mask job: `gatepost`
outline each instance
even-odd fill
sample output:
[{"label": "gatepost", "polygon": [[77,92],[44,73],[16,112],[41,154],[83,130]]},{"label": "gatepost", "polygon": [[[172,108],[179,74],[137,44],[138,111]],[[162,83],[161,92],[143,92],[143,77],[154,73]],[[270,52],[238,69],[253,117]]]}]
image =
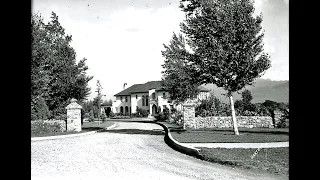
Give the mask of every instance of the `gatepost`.
[{"label": "gatepost", "polygon": [[71,103],[66,107],[67,111],[67,131],[75,131],[80,132],[82,130],[81,123],[81,112],[82,106],[78,104],[76,99],[72,98],[71,101]]},{"label": "gatepost", "polygon": [[196,129],[195,112],[195,107],[196,105],[194,101],[190,100],[186,100],[183,104],[183,129],[189,128]]}]

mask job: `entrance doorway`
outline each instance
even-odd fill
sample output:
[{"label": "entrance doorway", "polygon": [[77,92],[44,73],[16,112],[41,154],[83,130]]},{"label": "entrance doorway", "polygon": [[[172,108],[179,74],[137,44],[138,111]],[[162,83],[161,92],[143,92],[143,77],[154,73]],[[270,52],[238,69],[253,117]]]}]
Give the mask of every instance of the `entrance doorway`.
[{"label": "entrance doorway", "polygon": [[156,116],[155,115],[157,111],[157,106],[153,104],[152,107],[152,116]]}]

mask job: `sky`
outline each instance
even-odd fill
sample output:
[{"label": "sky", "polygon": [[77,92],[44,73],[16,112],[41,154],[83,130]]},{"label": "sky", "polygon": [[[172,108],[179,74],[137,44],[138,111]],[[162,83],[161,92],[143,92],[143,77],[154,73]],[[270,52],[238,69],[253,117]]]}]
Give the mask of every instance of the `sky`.
[{"label": "sky", "polygon": [[[179,33],[180,28],[178,23],[182,22],[185,16],[179,7],[179,0],[67,0],[32,0],[32,11],[35,13],[40,13],[46,24],[50,19],[52,10],[59,17],[59,21],[66,33],[72,35],[72,39],[71,46],[75,49],[77,56],[77,60],[87,58],[86,63],[89,67],[87,74],[95,77],[89,83],[91,90],[91,94],[88,98],[89,100],[96,96],[96,84],[98,79],[103,87],[102,94],[106,95],[103,99],[115,99],[113,95],[123,90],[124,83],[127,83],[126,87],[136,84],[140,84],[150,81],[161,80],[163,70],[161,66],[165,61],[161,54],[161,50],[164,50],[163,44],[168,44],[174,32]],[[255,14],[263,13],[263,18],[262,27],[265,31],[264,42],[264,48],[265,52],[269,53],[272,67],[268,69],[262,78],[274,80],[289,80],[289,0],[255,0]]]}]

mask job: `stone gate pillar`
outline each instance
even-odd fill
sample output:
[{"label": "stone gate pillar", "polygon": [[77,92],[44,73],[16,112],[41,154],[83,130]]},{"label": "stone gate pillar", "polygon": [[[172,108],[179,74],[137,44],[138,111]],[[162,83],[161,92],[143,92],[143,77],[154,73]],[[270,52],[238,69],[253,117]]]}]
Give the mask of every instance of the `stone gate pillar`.
[{"label": "stone gate pillar", "polygon": [[195,112],[195,108],[196,104],[192,100],[188,100],[182,105],[183,107],[183,129],[189,128],[196,129]]},{"label": "stone gate pillar", "polygon": [[77,102],[77,100],[73,98],[72,100],[71,98],[71,103],[66,107],[67,111],[67,131],[75,131],[80,132],[82,130],[81,123],[81,112],[82,106],[80,106]]}]

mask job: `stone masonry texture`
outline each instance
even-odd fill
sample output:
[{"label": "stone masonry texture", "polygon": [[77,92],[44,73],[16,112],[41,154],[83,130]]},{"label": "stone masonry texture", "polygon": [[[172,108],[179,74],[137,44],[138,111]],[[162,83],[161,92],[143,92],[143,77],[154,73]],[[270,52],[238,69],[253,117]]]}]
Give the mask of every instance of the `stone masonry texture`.
[{"label": "stone masonry texture", "polygon": [[78,104],[77,104],[75,99],[72,99],[70,104],[66,107],[67,111],[67,131],[75,131],[80,132],[82,130],[81,123],[81,109],[82,107]]},{"label": "stone masonry texture", "polygon": [[[184,127],[187,129],[211,128],[232,128],[233,126],[232,121],[232,117],[195,117],[195,106],[191,104],[187,104],[183,106],[183,119]],[[273,128],[272,118],[268,116],[237,116],[237,123],[238,127],[253,128],[259,127],[260,128]],[[279,120],[279,114],[275,119],[277,123]]]}]

